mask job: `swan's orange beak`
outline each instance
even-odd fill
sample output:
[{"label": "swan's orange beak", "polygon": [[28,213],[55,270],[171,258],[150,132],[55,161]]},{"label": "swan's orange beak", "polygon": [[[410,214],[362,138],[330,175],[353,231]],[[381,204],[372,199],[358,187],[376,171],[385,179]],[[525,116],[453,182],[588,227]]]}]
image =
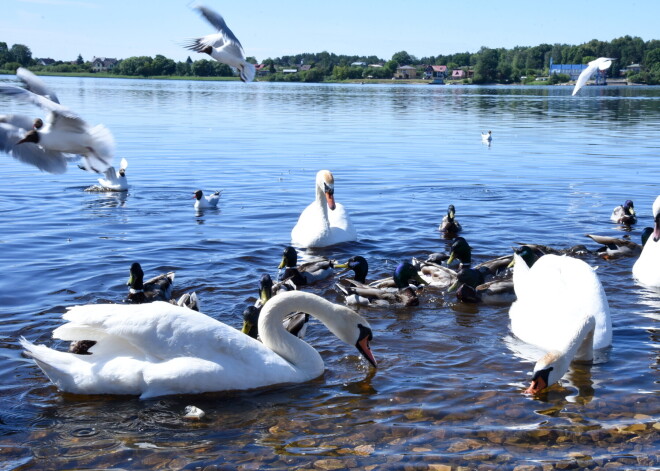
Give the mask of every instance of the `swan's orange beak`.
[{"label": "swan's orange beak", "polygon": [[358,349],[367,360],[377,369],[377,363],[371,351],[368,338],[365,337],[358,342]]},{"label": "swan's orange beak", "polygon": [[330,210],[334,210],[336,206],[333,193],[327,192],[326,190],[325,194],[327,202],[327,204]]},{"label": "swan's orange beak", "polygon": [[528,394],[533,395],[541,391],[547,387],[547,385],[544,379],[544,378],[539,376],[539,377],[533,380],[532,381],[530,387],[525,390],[525,394]]}]

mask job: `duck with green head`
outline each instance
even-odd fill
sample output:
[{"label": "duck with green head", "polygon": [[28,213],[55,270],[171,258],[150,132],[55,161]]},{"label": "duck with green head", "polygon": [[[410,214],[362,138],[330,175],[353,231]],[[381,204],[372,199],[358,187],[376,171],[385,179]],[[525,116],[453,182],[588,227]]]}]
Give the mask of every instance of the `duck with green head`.
[{"label": "duck with green head", "polygon": [[340,275],[349,271],[353,271],[354,274],[353,279],[358,282],[362,283],[366,283],[366,279],[368,272],[368,264],[367,260],[363,257],[358,255],[350,257],[347,262],[342,264],[334,264],[334,269],[344,269],[344,271],[340,272]]},{"label": "duck with green head", "polygon": [[279,276],[280,280],[290,279],[296,286],[300,286],[309,285],[327,278],[334,273],[334,261],[323,258],[321,258],[305,263],[298,266],[298,258],[297,251],[292,246],[288,246],[284,249],[281,262],[278,267],[279,270],[285,269]]},{"label": "duck with green head", "polygon": [[471,247],[463,237],[458,237],[454,239],[451,246],[449,258],[446,263],[448,267],[457,259],[464,268],[470,267],[471,263],[471,257],[472,253],[471,251]]},{"label": "duck with green head", "polygon": [[419,299],[415,288],[419,285],[429,284],[421,278],[416,268],[410,262],[401,262],[395,269],[392,276],[396,287],[396,290],[366,286],[361,283],[356,283],[349,279],[344,279],[335,285],[340,292],[345,296],[345,302],[350,305],[388,305],[393,304],[403,306],[415,306],[419,304]]},{"label": "duck with green head", "polygon": [[149,303],[155,301],[170,301],[172,294],[173,283],[175,276],[174,272],[159,275],[145,282],[143,281],[144,273],[142,267],[138,262],[134,262],[130,268],[130,275],[127,284],[129,287],[128,301],[135,304]]},{"label": "duck with green head", "polygon": [[441,223],[438,230],[448,236],[452,237],[463,229],[459,222],[455,220],[455,207],[451,203],[448,207],[447,214],[443,218]]}]

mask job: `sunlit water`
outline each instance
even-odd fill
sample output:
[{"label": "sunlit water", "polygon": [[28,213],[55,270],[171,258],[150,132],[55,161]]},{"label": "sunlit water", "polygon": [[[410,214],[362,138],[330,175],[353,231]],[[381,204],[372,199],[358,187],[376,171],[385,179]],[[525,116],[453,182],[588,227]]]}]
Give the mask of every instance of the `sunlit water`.
[{"label": "sunlit water", "polygon": [[[140,261],[148,276],[176,270],[176,293],[197,290],[205,313],[238,328],[243,308],[255,300],[259,275],[274,274],[299,213],[313,199],[315,172],[326,167],[336,175],[336,198],[351,212],[360,241],[308,252],[342,260],[359,253],[369,259],[371,280],[389,274],[398,262],[449,248],[436,229],[448,204],[453,203],[477,262],[508,253],[517,242],[533,242],[561,248],[581,244],[597,249],[584,233],[624,236],[623,228],[608,221],[612,207],[632,198],[641,218],[629,235],[637,242],[643,227],[652,225],[651,204],[660,191],[660,88],[588,87],[572,98],[570,87],[465,87],[443,86],[254,84],[62,78],[46,77],[63,102],[92,123],[106,123],[118,142],[117,158],[128,158],[128,195],[84,192],[96,177],[71,166],[66,175],[49,175],[0,155],[0,235],[0,469],[201,469],[205,467],[257,469],[309,468],[424,469],[429,465],[508,470],[520,465],[646,469],[658,465],[658,318],[660,293],[638,286],[631,277],[632,259],[605,261],[587,255],[584,260],[595,266],[609,298],[615,335],[606,361],[591,366],[577,365],[548,393],[536,398],[523,395],[534,363],[517,355],[509,332],[508,307],[457,305],[452,295],[426,289],[417,308],[362,310],[374,329],[373,351],[380,364],[375,375],[357,353],[313,322],[307,338],[326,361],[326,374],[310,383],[250,392],[141,400],[128,397],[84,397],[60,393],[31,361],[21,356],[18,337],[63,348],[49,337],[68,305],[123,301],[130,263]],[[196,188],[223,191],[219,209],[196,215],[191,197]],[[38,109],[0,97],[2,112],[39,113]],[[194,423],[182,417],[186,405],[197,405],[207,415]],[[341,303],[330,280],[311,291]],[[492,146],[481,144],[480,132],[493,130]]]}]

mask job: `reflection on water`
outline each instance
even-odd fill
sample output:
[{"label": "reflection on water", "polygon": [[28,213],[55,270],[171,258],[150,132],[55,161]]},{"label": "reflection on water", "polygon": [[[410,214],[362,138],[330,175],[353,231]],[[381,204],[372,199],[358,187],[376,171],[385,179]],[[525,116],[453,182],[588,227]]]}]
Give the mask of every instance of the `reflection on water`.
[{"label": "reflection on water", "polygon": [[[448,250],[451,243],[436,230],[449,203],[454,204],[476,263],[509,253],[517,241],[563,247],[581,244],[596,250],[586,233],[621,236],[624,231],[637,241],[644,226],[651,225],[651,205],[657,194],[658,123],[660,119],[660,89],[653,87],[587,87],[579,97],[570,97],[570,87],[431,87],[426,86],[239,83],[47,78],[61,99],[92,122],[105,122],[117,138],[118,154],[131,161],[131,189],[122,193],[84,192],[96,180],[72,167],[65,175],[45,175],[6,156],[1,167],[0,262],[6,276],[0,277],[0,428],[2,469],[197,469],[212,465],[232,469],[426,468],[435,465],[513,469],[518,465],[590,468],[648,469],[657,466],[657,381],[660,292],[637,286],[631,278],[632,259],[604,260],[585,254],[584,261],[596,267],[612,309],[614,346],[592,365],[575,364],[561,382],[537,398],[523,395],[538,353],[528,352],[509,335],[508,306],[464,305],[448,293],[424,288],[419,308],[360,308],[372,326],[378,370],[371,370],[317,323],[312,321],[307,338],[327,362],[324,376],[305,384],[240,393],[169,397],[143,401],[133,398],[59,394],[32,362],[22,357],[17,337],[58,346],[49,337],[69,305],[124,300],[126,275],[131,262],[139,261],[147,273],[176,272],[175,295],[195,290],[206,314],[239,328],[243,309],[256,299],[258,278],[265,272],[274,276],[294,223],[314,196],[314,174],[325,167],[335,175],[335,198],[349,210],[361,240],[329,248],[301,251],[301,261],[319,255],[342,261],[359,254],[368,259],[370,280],[388,276],[400,261]],[[220,209],[196,213],[189,195],[197,188],[223,189]],[[613,207],[632,198],[640,218],[639,227],[622,228],[608,221]],[[342,302],[331,279],[309,289],[333,301]],[[3,112],[34,112],[32,107],[0,97]],[[182,417],[188,404],[204,409],[206,416],[195,422]],[[484,146],[479,133],[493,129],[493,145]]]}]

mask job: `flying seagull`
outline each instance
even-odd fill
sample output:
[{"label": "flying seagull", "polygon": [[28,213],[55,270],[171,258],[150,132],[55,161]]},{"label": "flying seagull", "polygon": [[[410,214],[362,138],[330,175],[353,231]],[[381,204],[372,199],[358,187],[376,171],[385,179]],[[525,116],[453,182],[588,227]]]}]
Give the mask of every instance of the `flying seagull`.
[{"label": "flying seagull", "polygon": [[613,58],[600,57],[588,63],[588,67],[583,70],[579,76],[576,82],[572,95],[573,97],[579,91],[597,70],[605,70],[609,68],[612,64]]},{"label": "flying seagull", "polygon": [[245,60],[242,46],[239,40],[229,28],[221,15],[203,6],[195,7],[206,20],[217,29],[217,33],[193,39],[183,47],[201,53],[205,53],[209,55],[218,62],[224,63],[238,70],[240,78],[243,82],[248,82],[253,81],[256,73],[255,66]]},{"label": "flying seagull", "polygon": [[43,96],[27,89],[8,84],[0,84],[0,93],[33,103],[49,113],[45,120],[38,119],[33,121],[33,125],[28,127],[31,118],[13,116],[4,122],[0,119],[0,149],[22,162],[35,166],[43,171],[56,174],[66,172],[67,161],[78,160],[77,154],[84,159],[84,169],[101,173],[111,166],[114,149],[114,139],[110,131],[103,125],[90,126],[74,112],[56,102],[57,96],[46,89],[36,87],[31,72],[28,76],[24,73],[18,76],[33,90],[46,94]]}]

